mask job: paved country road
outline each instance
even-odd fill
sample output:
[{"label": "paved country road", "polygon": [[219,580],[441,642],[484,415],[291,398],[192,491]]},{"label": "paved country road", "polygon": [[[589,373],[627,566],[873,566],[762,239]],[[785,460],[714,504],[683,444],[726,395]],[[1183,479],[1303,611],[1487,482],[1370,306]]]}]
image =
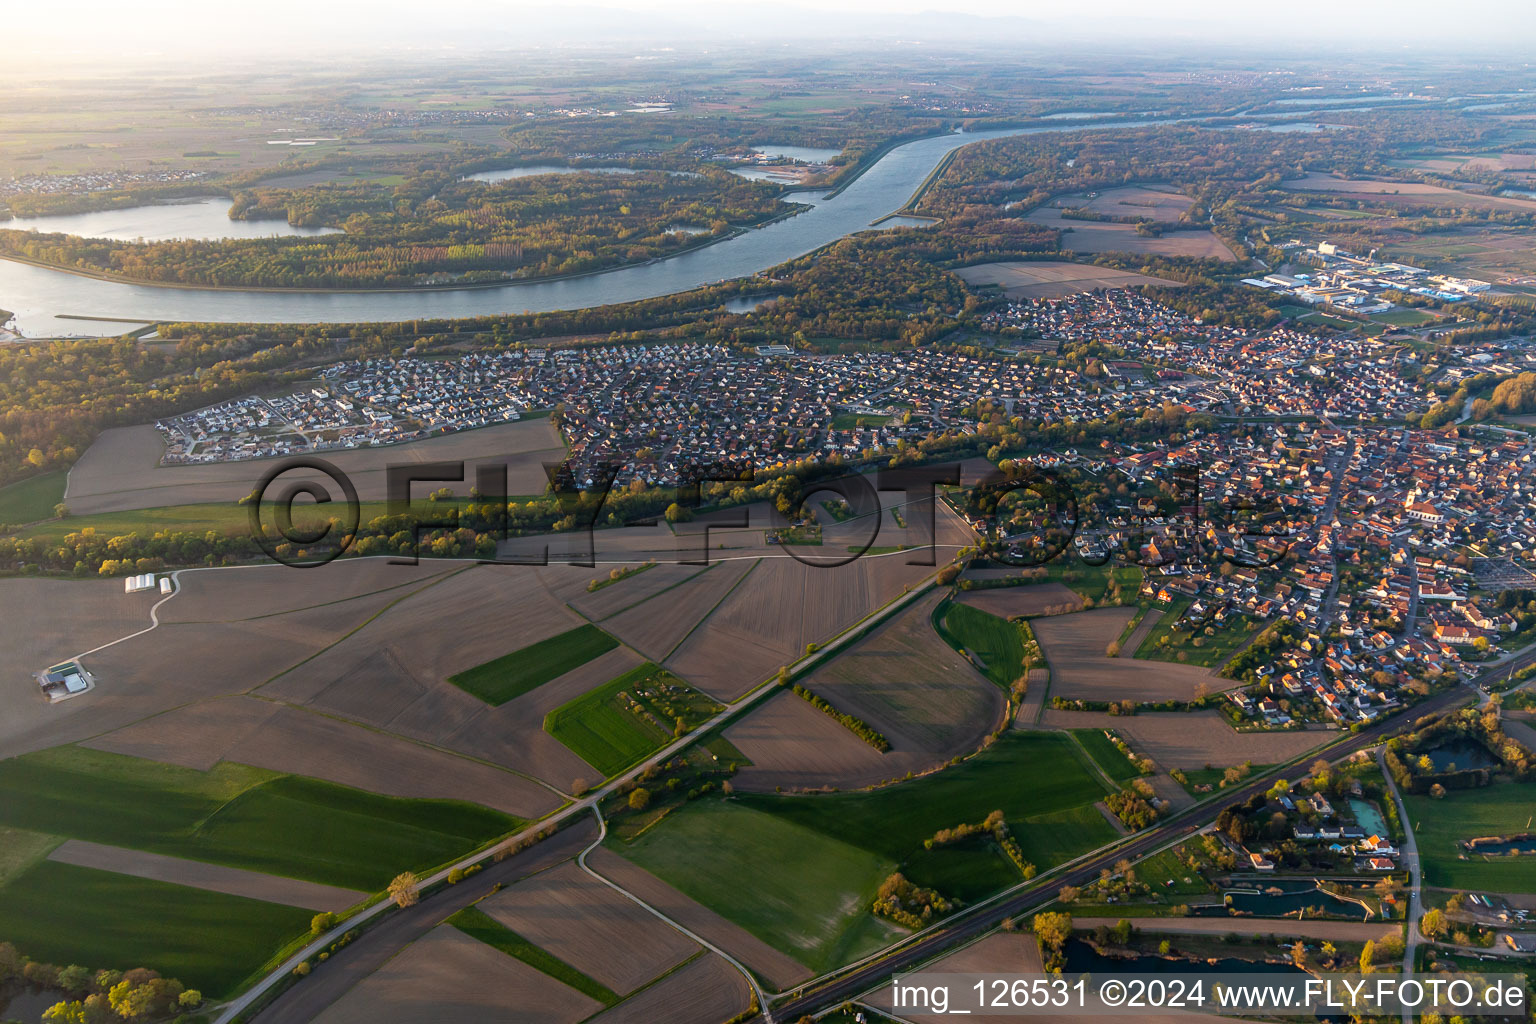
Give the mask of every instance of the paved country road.
[{"label": "paved country road", "polygon": [[[858,997],[881,984],[894,973],[909,970],[991,930],[1007,918],[1027,917],[1055,900],[1057,890],[1064,885],[1081,886],[1097,878],[1101,870],[1124,858],[1135,860],[1194,832],[1214,820],[1222,809],[1268,789],[1278,777],[1294,782],[1308,774],[1304,765],[1257,778],[1225,795],[1224,799],[1206,803],[1176,815],[1128,843],[1119,845],[1078,862],[1073,868],[1007,898],[961,914],[939,929],[918,936],[882,959],[850,970],[802,995],[793,996],[771,1008],[775,1022],[792,1022]],[[1418,719],[1472,701],[1473,692],[1460,686],[1425,701],[1404,714],[1359,731],[1321,755],[1338,762],[1383,740]],[[765,1021],[762,1014],[752,1020]]]},{"label": "paved country road", "polygon": [[[351,948],[331,959],[312,978],[279,994],[258,1016],[264,1024],[312,1021],[314,1014],[297,1013],[292,1007],[303,997],[306,1006],[320,999],[299,996],[319,977],[336,971],[339,963],[348,963],[348,988],[440,921],[447,913],[434,917],[422,908],[432,903],[424,899],[420,905],[392,915],[389,901],[379,902],[359,912],[296,952],[241,995],[222,1006],[213,1024],[228,1024],[241,1019],[273,989],[286,979],[299,962],[312,958],[351,929],[383,917],[382,923],[371,925],[367,935],[383,931],[389,943],[387,955],[383,955],[383,942],[369,943],[369,948],[380,947],[380,953],[367,961],[373,965],[359,975],[350,965],[353,959],[362,959]],[[601,801],[652,765],[662,763],[749,708],[780,692],[779,687],[766,682],[684,737],[663,748],[598,789],[504,841],[513,842],[565,824],[592,811]],[[918,584],[820,648],[789,667],[797,673],[857,642],[871,625],[892,616],[928,592],[932,581]],[[475,854],[422,880],[423,889],[441,883],[453,867],[463,868],[490,860],[489,851]],[[332,1001],[347,989],[324,986]],[[398,919],[408,919],[412,924],[390,925]],[[565,859],[575,856],[581,847],[566,852]],[[361,938],[352,946],[362,946]]]}]

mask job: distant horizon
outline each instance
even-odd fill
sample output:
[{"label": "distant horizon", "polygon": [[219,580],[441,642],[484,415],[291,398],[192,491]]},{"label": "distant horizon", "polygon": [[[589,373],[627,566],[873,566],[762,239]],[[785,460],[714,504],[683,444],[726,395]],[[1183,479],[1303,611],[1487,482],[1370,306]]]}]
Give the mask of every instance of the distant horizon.
[{"label": "distant horizon", "polygon": [[[737,6],[704,5],[688,0],[611,0],[564,6],[515,0],[463,0],[434,6],[429,20],[400,0],[344,0],[320,6],[275,0],[249,16],[213,16],[190,0],[156,0],[130,8],[104,0],[86,0],[66,8],[30,7],[11,13],[7,27],[28,56],[83,57],[110,55],[119,65],[168,60],[183,66],[230,55],[281,63],[284,57],[447,51],[469,54],[552,47],[727,47],[765,41],[824,42],[851,49],[848,32],[875,47],[899,42],[943,48],[1050,47],[1064,45],[1113,51],[1173,47],[1180,57],[1196,56],[1209,47],[1230,47],[1211,58],[1269,54],[1290,58],[1344,54],[1448,56],[1456,52],[1518,61],[1536,40],[1536,15],[1529,6],[1506,0],[1468,0],[1451,20],[1430,0],[1373,0],[1332,9],[1326,23],[1277,12],[1251,13],[1209,0],[1175,0],[1152,7],[1127,0],[1107,0],[1091,19],[1055,6],[1010,4],[1001,0],[958,0],[937,10],[932,0],[838,0],[814,7],[797,4]],[[41,72],[97,74],[107,69],[44,67]]]}]

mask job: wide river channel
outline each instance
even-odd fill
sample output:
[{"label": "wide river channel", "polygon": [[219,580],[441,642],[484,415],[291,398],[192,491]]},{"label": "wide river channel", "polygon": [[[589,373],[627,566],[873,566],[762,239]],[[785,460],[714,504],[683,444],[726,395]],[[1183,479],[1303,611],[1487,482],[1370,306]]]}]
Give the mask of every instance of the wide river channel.
[{"label": "wide river channel", "polygon": [[[735,278],[748,277],[861,230],[903,206],[947,153],[972,142],[1037,133],[1090,130],[1167,122],[1150,120],[1099,126],[1069,125],[950,134],[917,140],[894,148],[832,199],[821,193],[802,193],[789,197],[813,206],[799,214],[693,251],[639,265],[565,279],[472,288],[444,288],[365,292],[219,290],[126,284],[0,259],[0,308],[13,311],[17,330],[30,337],[110,335],[121,333],[125,325],[74,318],[97,317],[142,323],[164,320],[269,323],[395,322],[419,319],[454,318],[585,308],[661,296]],[[186,207],[139,208],[132,228],[146,237],[164,236],[143,218],[163,209],[167,219],[190,214]],[[27,226],[48,229],[51,218],[38,218]],[[286,234],[269,222],[255,231]],[[913,221],[900,219],[884,223],[888,228]]]}]

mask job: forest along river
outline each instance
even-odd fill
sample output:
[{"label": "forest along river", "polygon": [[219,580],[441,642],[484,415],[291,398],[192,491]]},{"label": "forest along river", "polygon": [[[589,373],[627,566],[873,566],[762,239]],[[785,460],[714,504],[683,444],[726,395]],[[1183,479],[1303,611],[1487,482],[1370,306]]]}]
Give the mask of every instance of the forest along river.
[{"label": "forest along river", "polygon": [[[269,323],[399,322],[418,319],[457,318],[585,308],[663,296],[758,273],[869,227],[872,222],[902,208],[947,153],[973,142],[1032,134],[1137,127],[1185,119],[1155,119],[1102,125],[1064,125],[951,134],[917,140],[894,148],[832,199],[815,192],[791,194],[790,200],[811,204],[810,210],[705,247],[643,264],[566,279],[482,287],[363,292],[217,290],[126,284],[0,259],[0,308],[15,312],[15,326],[27,336],[108,336],[122,333],[125,325],[73,318],[97,317],[144,323],[158,320]],[[183,204],[135,210],[137,234],[153,238],[177,227],[141,222],[151,214],[169,218],[189,216]],[[279,233],[285,225],[258,222],[263,233]],[[881,227],[903,226],[912,222],[893,218]]]}]

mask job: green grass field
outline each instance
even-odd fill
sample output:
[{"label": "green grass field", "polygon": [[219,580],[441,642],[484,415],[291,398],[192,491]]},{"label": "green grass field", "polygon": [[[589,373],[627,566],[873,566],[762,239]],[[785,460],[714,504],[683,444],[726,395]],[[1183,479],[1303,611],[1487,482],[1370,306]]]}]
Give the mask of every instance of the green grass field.
[{"label": "green grass field", "polygon": [[0,828],[0,886],[4,886],[46,856],[63,841],[58,837],[12,828]]},{"label": "green grass field", "polygon": [[1093,805],[1107,793],[1088,766],[1085,754],[1066,733],[1006,733],[991,748],[956,766],[899,785],[865,792],[786,796],[771,794],[738,795],[737,801],[753,809],[770,813],[839,841],[848,842],[898,864],[913,881],[970,903],[1019,880],[1018,871],[1001,853],[978,841],[925,851],[922,843],[940,829],[982,821],[992,810],[1002,810],[1027,859],[1043,870],[1116,839],[1117,834]]},{"label": "green grass field", "polygon": [[368,891],[378,891],[401,870],[427,868],[443,863],[516,828],[521,823],[504,814],[471,804],[450,801],[397,799],[316,780],[225,763],[205,772],[75,747],[62,747],[0,762],[0,825],[142,850]]},{"label": "green grass field", "polygon": [[1522,783],[1501,783],[1476,789],[1454,791],[1438,801],[1426,795],[1405,795],[1405,801],[1421,857],[1425,884],[1433,887],[1467,889],[1493,892],[1536,893],[1536,858],[1516,857],[1459,859],[1458,839],[1531,832],[1536,811],[1536,783]]},{"label": "green grass field", "polygon": [[632,843],[615,845],[616,851],[819,973],[874,950],[901,932],[874,916],[869,908],[880,882],[895,869],[894,861],[775,815],[753,810],[736,802],[701,800],[686,805]]},{"label": "green grass field", "polygon": [[1126,756],[1121,753],[1101,729],[1076,729],[1071,731],[1072,736],[1081,744],[1090,757],[1108,777],[1119,782],[1128,782],[1141,774]]},{"label": "green grass field", "polygon": [[94,969],[148,966],[218,999],[229,995],[250,975],[262,967],[278,948],[309,929],[310,911],[151,880],[43,860],[0,890],[0,936],[34,959],[62,964],[78,963]]},{"label": "green grass field", "polygon": [[61,470],[43,474],[0,488],[0,524],[22,524],[53,518],[56,505],[63,501],[67,473]]},{"label": "green grass field", "polygon": [[939,633],[949,645],[962,653],[969,651],[982,661],[984,674],[996,684],[1006,689],[1023,674],[1024,649],[1018,626],[1004,619],[968,605],[945,602],[937,611],[935,622]]},{"label": "green grass field", "polygon": [[473,905],[455,913],[446,922],[468,935],[525,963],[546,975],[608,1006],[612,1006],[620,1002],[620,996],[588,976],[507,928]]},{"label": "green grass field", "polygon": [[[544,730],[608,777],[617,774],[673,739],[674,733],[664,726],[673,724],[658,714],[657,700],[637,698],[637,687],[654,692],[663,685],[682,689],[687,710],[681,716],[689,729],[723,707],[683,685],[679,679],[648,662],[549,712],[544,721]],[[645,715],[634,710],[631,701],[636,700],[651,712]]]},{"label": "green grass field", "polygon": [[1165,850],[1137,862],[1134,867],[1138,879],[1151,885],[1154,892],[1169,898],[1208,896],[1212,891],[1211,886],[1197,873],[1180,863],[1173,850]]},{"label": "green grass field", "polygon": [[850,430],[860,426],[867,428],[876,428],[888,425],[893,417],[880,415],[845,413],[834,416],[831,425],[831,429],[838,430]]},{"label": "green grass field", "polygon": [[[1133,656],[1140,659],[1176,662],[1211,668],[1223,664],[1260,626],[1253,620],[1240,614],[1230,614],[1224,623],[1212,624],[1214,635],[1206,635],[1204,626],[1192,633],[1187,629],[1175,631],[1172,626],[1187,612],[1193,600],[1182,596],[1174,600],[1145,637]],[[1161,642],[1165,637],[1168,641],[1165,646]],[[1199,646],[1194,643],[1198,638]]]},{"label": "green grass field", "polygon": [[546,683],[617,647],[618,641],[594,625],[586,624],[535,643],[449,678],[449,682],[494,706],[499,706]]},{"label": "green grass field", "polygon": [[1392,326],[1415,327],[1428,323],[1434,322],[1437,318],[1433,315],[1420,310],[1408,308],[1401,308],[1370,316],[1371,321]]}]

